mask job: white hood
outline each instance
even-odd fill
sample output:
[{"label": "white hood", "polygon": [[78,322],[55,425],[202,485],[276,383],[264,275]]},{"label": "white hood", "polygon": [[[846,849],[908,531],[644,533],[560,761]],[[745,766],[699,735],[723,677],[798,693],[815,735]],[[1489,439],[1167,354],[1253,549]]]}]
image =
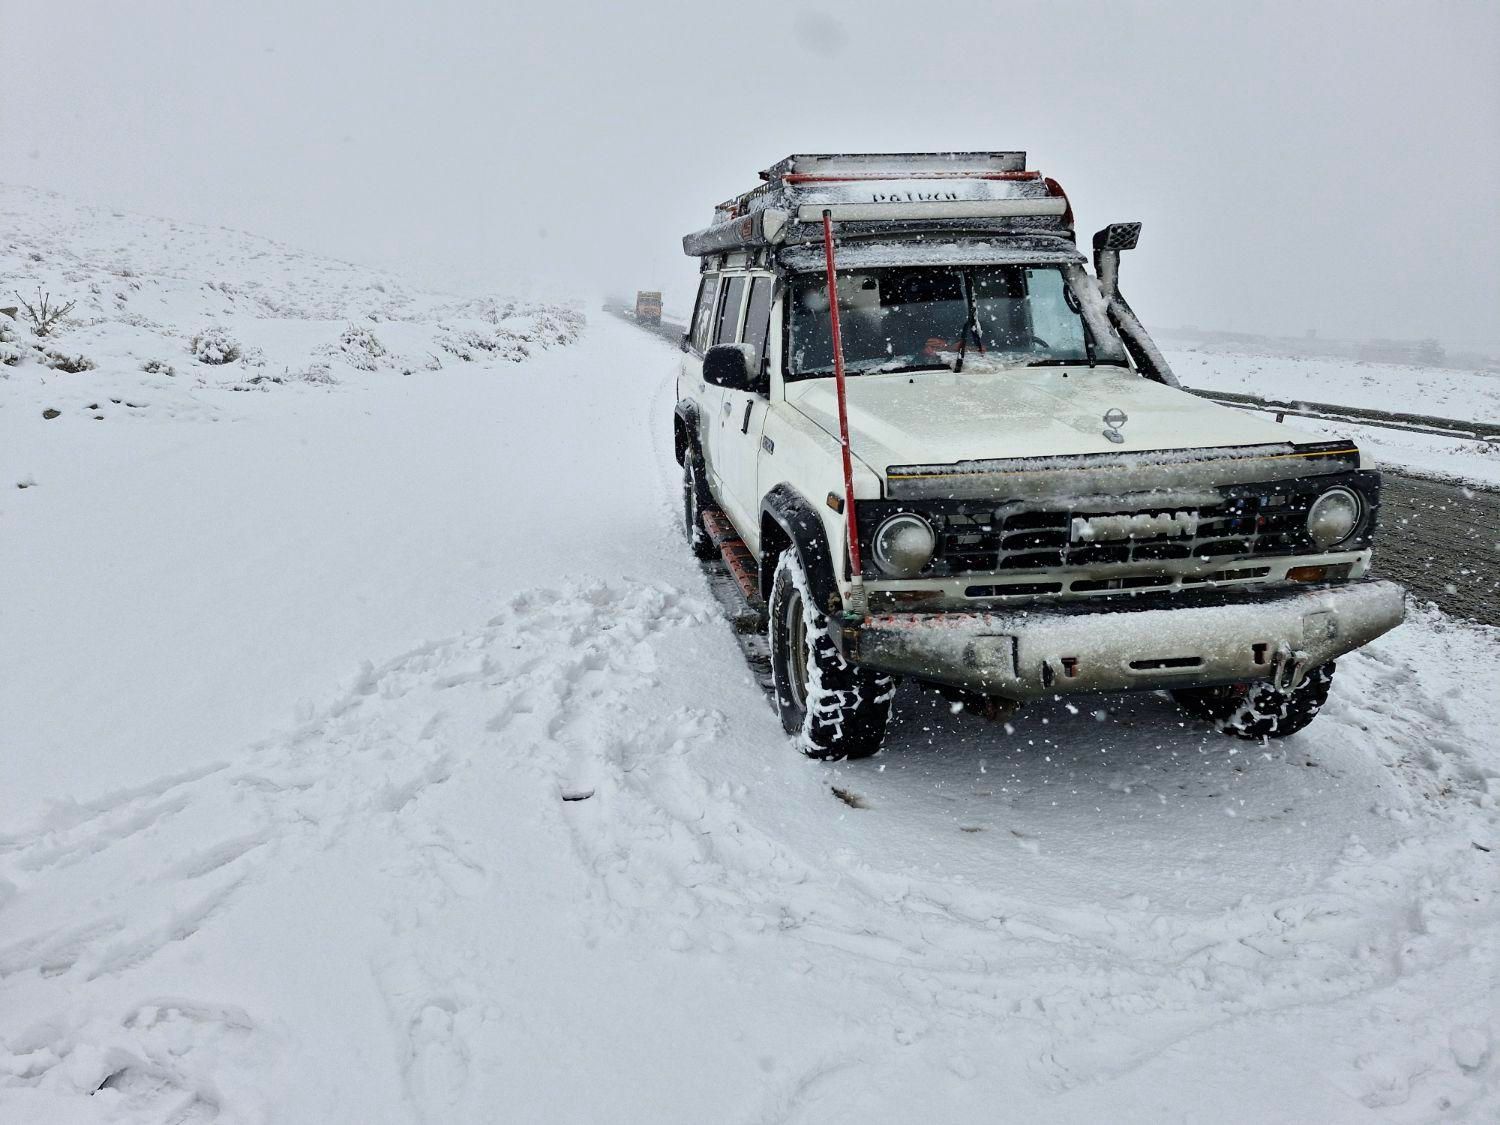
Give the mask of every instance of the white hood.
[{"label": "white hood", "polygon": [[[1078,454],[1146,452],[1320,440],[1288,427],[1150,380],[1121,367],[1040,367],[956,373],[941,371],[860,375],[847,379],[847,405],[853,455],[882,477],[890,466],[1023,457],[1054,457]],[[836,392],[832,377],[788,383],[786,400],[833,436],[838,434]],[[1106,439],[1104,415],[1116,409],[1129,419],[1117,427],[1123,443]]]}]

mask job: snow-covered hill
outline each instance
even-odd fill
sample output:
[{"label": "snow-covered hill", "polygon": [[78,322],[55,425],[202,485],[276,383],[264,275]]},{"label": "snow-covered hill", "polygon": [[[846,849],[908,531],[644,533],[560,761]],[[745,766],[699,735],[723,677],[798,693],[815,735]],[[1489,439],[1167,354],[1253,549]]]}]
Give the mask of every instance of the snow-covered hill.
[{"label": "snow-covered hill", "polygon": [[[243,232],[178,223],[79,205],[52,193],[0,184],[0,307],[16,307],[16,320],[0,315],[0,379],[7,379],[0,409],[37,406],[67,419],[107,420],[152,414],[210,416],[223,408],[222,390],[246,391],[291,386],[331,387],[377,375],[423,376],[465,364],[513,363],[575,339],[584,321],[576,309],[488,297],[461,298],[416,290],[388,273],[302,253]],[[72,309],[40,337],[29,308],[40,311],[43,302]]]},{"label": "snow-covered hill", "polygon": [[[414,354],[458,326],[443,298],[400,297],[412,319],[379,319],[397,283],[225,233],[196,231],[180,263],[146,233],[170,228],[31,199],[43,214],[6,238],[96,262],[100,247],[137,245],[180,315],[70,327],[61,338],[99,363],[72,374],[25,361],[0,390],[0,1123],[728,1123],[1488,1121],[1499,1111],[1497,825],[1500,635],[1427,612],[1341,664],[1327,713],[1302,735],[1260,749],[1206,732],[1155,695],[1040,704],[989,725],[907,686],[889,749],[870,761],[822,766],[796,757],[681,538],[669,422],[675,351],[609,317],[520,361],[443,359],[442,370],[363,369],[316,350],[367,324],[392,354]],[[237,394],[234,373],[179,359],[204,323],[218,323],[289,371],[327,359],[338,384],[288,383]],[[195,272],[214,259],[238,263],[212,279],[321,318],[234,314]],[[41,402],[93,402],[108,379],[132,379],[147,406],[41,416]],[[89,266],[59,266],[44,279],[66,297],[88,291]],[[162,351],[178,373],[142,383],[135,366]]]}]

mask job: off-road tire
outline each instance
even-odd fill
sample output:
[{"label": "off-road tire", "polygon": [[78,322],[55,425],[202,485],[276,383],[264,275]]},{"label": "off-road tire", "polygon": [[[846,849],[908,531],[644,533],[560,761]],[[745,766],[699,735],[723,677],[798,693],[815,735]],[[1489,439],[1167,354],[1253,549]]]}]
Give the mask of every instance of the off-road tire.
[{"label": "off-road tire", "polygon": [[683,465],[683,487],[684,530],[695,557],[701,560],[713,559],[719,554],[702,523],[702,512],[712,507],[712,499],[705,482],[704,467],[701,455],[691,446],[684,452]]},{"label": "off-road tire", "polygon": [[1175,689],[1170,693],[1181,710],[1194,717],[1209,721],[1223,733],[1249,740],[1286,737],[1305,728],[1318,714],[1327,700],[1336,664],[1330,661],[1312,670],[1300,686],[1290,691],[1279,691],[1266,682],[1207,688]]},{"label": "off-road tire", "polygon": [[896,683],[891,676],[847,664],[827,632],[827,615],[813,600],[805,569],[794,546],[781,553],[774,575],[768,614],[768,633],[775,698],[784,729],[794,736],[796,746],[806,756],[822,760],[865,758],[879,751],[888,723]]}]

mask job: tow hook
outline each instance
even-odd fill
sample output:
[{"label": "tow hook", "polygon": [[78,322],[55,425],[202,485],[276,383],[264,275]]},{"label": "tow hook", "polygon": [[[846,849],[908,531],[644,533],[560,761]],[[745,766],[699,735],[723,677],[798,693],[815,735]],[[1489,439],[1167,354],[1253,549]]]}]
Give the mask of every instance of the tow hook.
[{"label": "tow hook", "polygon": [[1271,685],[1276,691],[1286,693],[1296,690],[1304,681],[1309,669],[1310,658],[1306,651],[1294,650],[1284,644],[1279,646],[1272,660]]}]

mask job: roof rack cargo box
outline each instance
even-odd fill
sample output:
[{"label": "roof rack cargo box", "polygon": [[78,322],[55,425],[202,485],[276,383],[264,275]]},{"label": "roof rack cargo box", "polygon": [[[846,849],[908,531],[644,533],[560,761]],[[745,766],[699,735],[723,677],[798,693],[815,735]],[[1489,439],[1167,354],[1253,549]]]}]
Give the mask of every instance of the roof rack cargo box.
[{"label": "roof rack cargo box", "polygon": [[761,173],[762,185],[716,206],[710,227],[683,237],[684,252],[695,257],[784,243],[795,244],[814,239],[825,211],[840,225],[841,238],[1039,234],[1074,240],[1073,219],[1067,199],[1057,182],[1025,168],[1025,152],[791,155]]}]

